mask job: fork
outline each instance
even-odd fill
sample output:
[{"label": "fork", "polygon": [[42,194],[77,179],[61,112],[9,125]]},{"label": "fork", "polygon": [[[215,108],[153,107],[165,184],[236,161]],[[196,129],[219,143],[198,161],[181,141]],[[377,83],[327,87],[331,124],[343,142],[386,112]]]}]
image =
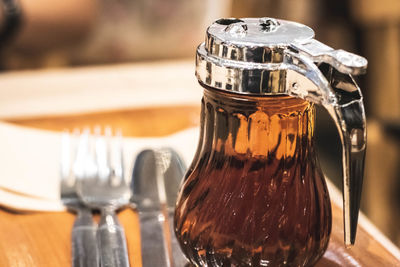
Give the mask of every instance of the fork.
[{"label": "fork", "polygon": [[91,210],[81,203],[76,192],[76,182],[80,175],[79,171],[80,167],[80,160],[77,156],[73,163],[72,161],[73,157],[77,155],[73,151],[75,147],[73,145],[71,141],[71,136],[66,132],[62,133],[61,164],[61,172],[60,189],[61,199],[64,205],[71,211],[77,214],[73,227],[71,235],[72,247],[72,267],[99,267],[99,258],[96,240],[96,233],[97,227],[93,220]]},{"label": "fork", "polygon": [[[117,132],[115,137],[111,138],[111,129],[106,127],[105,136],[101,136],[99,128],[96,128],[94,137],[90,135],[90,131],[87,128],[81,136],[78,148],[78,154],[86,155],[85,165],[89,166],[83,178],[78,181],[77,188],[78,194],[84,203],[89,207],[96,210],[100,210],[101,216],[97,232],[97,237],[100,253],[100,264],[104,267],[125,267],[129,266],[127,248],[124,230],[119,221],[115,212],[123,207],[128,205],[131,195],[129,184],[124,177],[124,171],[122,145],[122,136],[120,131]],[[113,143],[111,147],[109,143]]]}]

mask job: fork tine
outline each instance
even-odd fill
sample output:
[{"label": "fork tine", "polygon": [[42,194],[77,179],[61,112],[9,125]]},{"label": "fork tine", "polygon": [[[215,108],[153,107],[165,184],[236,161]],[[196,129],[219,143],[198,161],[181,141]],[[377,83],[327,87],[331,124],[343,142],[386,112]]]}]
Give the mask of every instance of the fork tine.
[{"label": "fork tine", "polygon": [[99,179],[105,181],[109,178],[110,174],[110,169],[109,158],[107,148],[107,144],[105,138],[101,134],[100,128],[96,128],[98,129],[95,129],[95,152],[96,162],[98,170],[98,175]]},{"label": "fork tine", "polygon": [[97,163],[96,149],[95,144],[96,146],[96,138],[90,132],[90,130],[88,130],[87,143],[87,151],[85,165],[85,177],[90,178],[97,177],[95,178],[99,179],[99,166]]},{"label": "fork tine", "polygon": [[113,146],[113,141],[114,137],[113,136],[112,129],[110,126],[106,126],[104,130],[105,133],[104,136],[106,144],[106,148],[108,159],[108,166],[110,171],[109,176],[109,181],[112,181],[114,174],[113,154],[112,150]]},{"label": "fork tine", "polygon": [[88,142],[89,134],[88,129],[85,129],[79,136],[76,151],[76,156],[73,165],[73,172],[76,178],[78,179],[82,179],[85,175],[85,167],[87,159],[88,149]]},{"label": "fork tine", "polygon": [[122,144],[122,132],[119,128],[116,132],[114,140],[113,152],[114,164],[114,172],[115,178],[117,178],[121,184],[125,182],[124,175],[123,153]]},{"label": "fork tine", "polygon": [[[73,133],[71,134],[66,130],[63,131],[61,137],[61,155],[60,172],[61,182],[63,186],[67,187],[71,187],[71,188],[75,186],[75,177],[73,167],[76,155],[76,143],[77,129],[74,129]],[[79,134],[79,129],[78,132]]]}]

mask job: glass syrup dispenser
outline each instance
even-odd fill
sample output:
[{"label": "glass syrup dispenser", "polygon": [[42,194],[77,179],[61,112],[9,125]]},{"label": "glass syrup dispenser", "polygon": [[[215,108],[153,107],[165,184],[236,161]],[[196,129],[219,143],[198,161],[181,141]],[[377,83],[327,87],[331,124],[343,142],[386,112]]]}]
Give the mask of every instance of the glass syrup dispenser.
[{"label": "glass syrup dispenser", "polygon": [[205,92],[202,101],[200,138],[196,154],[182,184],[177,203],[174,221],[176,235],[187,258],[197,266],[313,266],[327,249],[331,229],[331,209],[329,195],[323,174],[320,168],[314,146],[315,104],[323,106],[335,122],[342,142],[343,180],[344,241],[346,246],[352,246],[355,240],[362,184],[366,143],[366,122],[361,91],[351,76],[364,73],[367,66],[367,59],[342,50],[335,50],[315,40],[313,30],[307,26],[293,22],[268,18],[246,18],[242,19],[221,19],[214,22],[207,30],[205,42],[198,47],[196,58],[196,75]]}]

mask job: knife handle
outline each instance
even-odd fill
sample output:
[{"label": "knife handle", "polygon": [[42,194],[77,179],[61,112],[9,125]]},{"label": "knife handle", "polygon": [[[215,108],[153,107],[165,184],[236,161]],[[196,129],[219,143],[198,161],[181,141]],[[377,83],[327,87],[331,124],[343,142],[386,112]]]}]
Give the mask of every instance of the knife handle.
[{"label": "knife handle", "polygon": [[76,219],[72,231],[72,267],[99,267],[99,255],[97,245],[96,237],[97,225],[93,221],[92,215],[90,210],[83,208],[78,210],[77,218]]},{"label": "knife handle", "polygon": [[141,246],[142,266],[145,267],[161,266],[166,267],[171,267],[170,261],[168,255],[167,244],[165,239],[163,227],[163,223],[159,219],[161,214],[160,211],[139,211],[140,233],[141,242]]},{"label": "knife handle", "polygon": [[129,267],[129,261],[127,247],[124,230],[119,221],[114,211],[107,210],[103,210],[102,212],[98,230],[97,231],[97,235],[100,252],[100,261],[102,267]]}]

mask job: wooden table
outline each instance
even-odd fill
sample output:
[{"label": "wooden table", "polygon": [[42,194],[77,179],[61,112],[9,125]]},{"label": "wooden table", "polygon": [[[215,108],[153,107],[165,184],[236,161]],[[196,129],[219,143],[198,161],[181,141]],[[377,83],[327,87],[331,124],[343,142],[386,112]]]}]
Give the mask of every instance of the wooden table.
[{"label": "wooden table", "polygon": [[[74,221],[74,215],[68,212],[19,214],[0,209],[0,266],[36,267],[51,266],[71,266],[70,232]],[[177,107],[162,107],[158,108],[129,110],[81,115],[8,120],[11,122],[28,126],[54,130],[100,124],[106,124],[115,127],[121,127],[126,134],[136,136],[159,136],[169,134],[181,129],[198,124],[199,106],[179,106]],[[360,225],[358,231],[356,246],[349,250],[345,249],[343,243],[342,209],[338,204],[341,195],[333,189],[331,193],[333,213],[333,226],[331,238],[328,250],[317,265],[321,267],[340,266],[400,266],[400,258],[398,250],[379,233],[364,217],[360,218]],[[118,215],[126,231],[130,261],[132,266],[141,266],[140,245],[140,234],[137,214],[132,210],[126,209]]]}]

